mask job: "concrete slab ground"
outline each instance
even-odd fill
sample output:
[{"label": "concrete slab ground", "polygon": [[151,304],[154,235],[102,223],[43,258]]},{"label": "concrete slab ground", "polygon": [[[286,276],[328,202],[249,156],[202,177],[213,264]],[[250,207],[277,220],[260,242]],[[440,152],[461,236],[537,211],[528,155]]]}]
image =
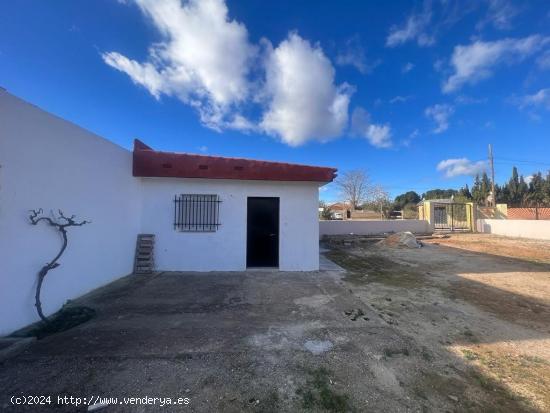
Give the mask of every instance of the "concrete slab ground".
[{"label": "concrete slab ground", "polygon": [[[16,411],[37,411],[35,406],[13,407],[8,400],[11,395],[49,395],[57,401],[57,396],[94,397],[189,397],[189,405],[167,407],[135,405],[131,406],[111,405],[104,411],[231,411],[294,411],[301,408],[309,394],[312,380],[328,380],[332,397],[345,408],[349,392],[360,394],[361,403],[368,401],[369,405],[402,410],[410,404],[404,396],[390,398],[373,385],[370,390],[364,363],[371,351],[382,355],[383,349],[364,345],[372,334],[385,334],[394,346],[402,345],[404,341],[373,313],[366,311],[373,328],[366,332],[364,319],[352,321],[344,313],[362,305],[343,285],[338,274],[324,271],[308,273],[252,272],[234,273],[164,273],[154,276],[129,276],[78,301],[97,310],[97,318],[74,329],[39,340],[20,355],[4,362],[0,376],[1,408]],[[56,406],[56,411],[75,411],[75,406]],[[86,411],[81,405],[76,411]]]},{"label": "concrete slab ground", "polygon": [[[465,322],[469,306],[453,307],[453,298],[436,296],[429,284],[410,282],[415,266],[404,267],[405,255],[395,258],[400,264],[391,265],[391,261],[369,260],[398,276],[404,273],[406,284],[363,282],[361,270],[307,272],[163,273],[150,276],[128,276],[75,302],[97,310],[97,317],[73,329],[38,340],[20,354],[0,363],[0,411],[20,412],[53,411],[71,412],[88,410],[86,405],[112,398],[103,412],[192,412],[361,411],[381,412],[483,410],[495,401],[495,390],[482,387],[493,382],[481,375],[471,377],[467,363],[447,348],[443,339],[452,340],[448,329],[443,338],[436,335],[436,322]],[[51,396],[40,405],[11,405],[11,396]],[[506,399],[502,407],[509,411],[523,409],[512,399]],[[462,325],[453,327],[462,338],[464,329]],[[420,297],[406,295],[412,289],[419,291]],[[82,405],[67,404],[71,396]],[[365,271],[380,277],[367,265]],[[421,251],[414,251],[420,260]]]}]

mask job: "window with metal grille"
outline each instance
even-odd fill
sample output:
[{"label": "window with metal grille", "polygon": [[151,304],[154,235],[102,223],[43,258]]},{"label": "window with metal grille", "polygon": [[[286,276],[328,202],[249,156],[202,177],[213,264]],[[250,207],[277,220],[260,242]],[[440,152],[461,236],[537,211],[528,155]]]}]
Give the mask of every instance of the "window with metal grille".
[{"label": "window with metal grille", "polygon": [[219,206],[221,201],[217,195],[191,194],[182,194],[174,196],[174,229],[186,232],[212,232],[217,230],[220,225],[219,218]]}]

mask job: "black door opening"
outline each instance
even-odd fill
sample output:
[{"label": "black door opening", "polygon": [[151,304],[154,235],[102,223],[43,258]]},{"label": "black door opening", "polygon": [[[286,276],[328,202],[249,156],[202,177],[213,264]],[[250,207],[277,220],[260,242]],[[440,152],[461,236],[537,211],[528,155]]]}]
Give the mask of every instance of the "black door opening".
[{"label": "black door opening", "polygon": [[279,198],[265,197],[249,197],[247,203],[247,267],[279,267]]}]

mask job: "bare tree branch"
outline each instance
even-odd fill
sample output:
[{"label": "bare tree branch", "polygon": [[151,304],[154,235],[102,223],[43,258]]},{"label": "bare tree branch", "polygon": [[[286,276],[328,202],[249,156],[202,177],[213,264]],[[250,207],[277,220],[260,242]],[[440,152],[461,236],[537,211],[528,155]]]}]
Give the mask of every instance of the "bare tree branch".
[{"label": "bare tree branch", "polygon": [[341,195],[345,201],[350,203],[352,208],[355,209],[370,198],[372,192],[373,186],[367,173],[363,170],[352,170],[345,173],[335,181],[336,186],[340,189]]},{"label": "bare tree branch", "polygon": [[380,185],[377,185],[372,187],[371,195],[369,200],[369,204],[376,210],[380,212],[381,219],[388,219],[391,212],[392,207],[392,203],[388,192]]},{"label": "bare tree branch", "polygon": [[[37,225],[40,221],[45,221],[51,226],[55,228],[61,233],[63,241],[61,249],[55,257],[48,263],[42,267],[38,274],[38,281],[35,296],[35,304],[39,316],[45,323],[49,323],[49,321],[43,313],[40,297],[41,289],[44,279],[49,271],[61,265],[57,262],[65,250],[68,242],[66,228],[73,226],[82,226],[91,222],[86,220],[79,222],[75,221],[76,216],[67,217],[59,210],[57,219],[44,216],[40,216],[43,212],[42,208],[37,210],[31,210],[29,217],[31,225]],[[62,219],[65,223],[61,223]]]}]

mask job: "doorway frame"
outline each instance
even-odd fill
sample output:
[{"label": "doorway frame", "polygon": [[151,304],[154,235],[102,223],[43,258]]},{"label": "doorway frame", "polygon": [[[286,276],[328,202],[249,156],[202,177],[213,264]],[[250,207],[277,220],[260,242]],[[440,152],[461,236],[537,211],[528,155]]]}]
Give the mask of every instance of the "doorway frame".
[{"label": "doorway frame", "polygon": [[[281,210],[280,206],[281,204],[281,200],[279,196],[247,196],[246,201],[246,225],[245,234],[246,232],[245,241],[245,265],[247,269],[277,269],[280,267],[281,235],[281,224]],[[248,244],[249,230],[248,226],[249,222],[249,199],[265,199],[276,200],[277,206],[277,230],[276,257],[276,266],[249,266],[249,251]]]}]

